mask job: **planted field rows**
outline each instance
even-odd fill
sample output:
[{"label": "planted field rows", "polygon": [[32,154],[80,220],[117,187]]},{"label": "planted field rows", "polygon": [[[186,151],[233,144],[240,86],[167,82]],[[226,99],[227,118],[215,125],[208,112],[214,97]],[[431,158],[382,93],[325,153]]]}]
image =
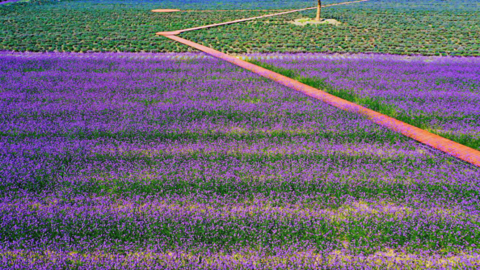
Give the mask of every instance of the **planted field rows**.
[{"label": "planted field rows", "polygon": [[382,1],[375,0],[357,4],[347,5],[321,9],[323,18],[339,20],[342,24],[338,26],[326,25],[319,25],[298,26],[290,23],[297,19],[304,18],[315,18],[315,10],[305,12],[260,20],[237,25],[226,26],[220,29],[215,28],[188,33],[181,36],[187,39],[229,54],[258,53],[312,52],[343,53],[381,53],[415,55],[435,55],[478,56],[480,51],[480,41],[478,31],[480,14],[479,3],[472,1],[429,1],[425,0],[403,1],[392,0]]},{"label": "planted field rows", "polygon": [[186,52],[190,48],[171,42],[159,42],[154,33],[160,30],[168,31],[234,20],[239,18],[261,16],[272,12],[266,11],[244,11],[194,12],[152,13],[151,9],[158,8],[158,4],[127,4],[100,2],[86,2],[78,1],[50,2],[45,3],[33,3],[17,4],[4,7],[0,7],[0,34],[0,50],[6,50],[38,52],[52,51],[75,52],[117,52],[121,51],[134,52],[174,52],[179,51]]},{"label": "planted field rows", "polygon": [[[462,0],[440,1],[420,0],[405,1],[389,0],[373,0],[364,3],[324,8],[322,17],[341,21],[341,25],[300,26],[290,23],[296,19],[315,17],[315,11],[309,11],[194,32],[189,33],[182,37],[227,53],[308,52],[364,52],[403,54],[478,56],[480,51],[479,25],[480,11],[478,1]],[[298,9],[312,6],[316,2],[311,0],[287,1],[209,1],[205,0],[191,1],[150,1],[90,0],[60,1],[39,0],[0,7],[0,50],[17,51],[112,52],[188,52],[189,48],[165,39],[160,40],[151,33],[170,31],[258,16],[278,12],[267,9]],[[189,12],[152,13],[151,9],[187,9]],[[324,1],[324,5],[346,1]],[[234,9],[251,9],[241,11]]]},{"label": "planted field rows", "polygon": [[480,256],[477,244],[480,240],[479,227],[480,170],[424,147],[402,136],[380,127],[359,116],[341,111],[231,65],[200,54],[67,54],[1,53],[0,58],[0,116],[0,187],[1,191],[0,262],[2,268],[76,267],[139,268],[200,268],[204,269],[257,268],[384,267],[472,267],[480,265]]}]

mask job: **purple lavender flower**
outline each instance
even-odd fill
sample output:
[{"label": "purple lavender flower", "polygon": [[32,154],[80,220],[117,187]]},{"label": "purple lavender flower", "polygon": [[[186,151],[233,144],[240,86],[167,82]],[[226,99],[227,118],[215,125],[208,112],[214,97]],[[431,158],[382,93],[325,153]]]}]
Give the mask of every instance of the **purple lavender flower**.
[{"label": "purple lavender flower", "polygon": [[0,53],[0,216],[0,264],[2,268],[43,269],[60,268],[115,268],[202,269],[369,268],[471,268],[479,265],[479,187],[480,171],[443,154],[431,150],[355,115],[338,110],[231,65],[200,54],[134,54]]}]

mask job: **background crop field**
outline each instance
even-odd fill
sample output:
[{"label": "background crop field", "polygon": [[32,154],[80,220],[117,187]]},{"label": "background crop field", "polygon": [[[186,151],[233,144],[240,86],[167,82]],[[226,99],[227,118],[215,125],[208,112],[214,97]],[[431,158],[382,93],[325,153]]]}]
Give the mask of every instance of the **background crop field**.
[{"label": "background crop field", "polygon": [[221,28],[214,28],[183,34],[188,39],[230,53],[261,52],[332,52],[412,54],[433,55],[480,55],[480,8],[478,2],[474,1],[463,2],[457,1],[428,1],[424,0],[408,1],[386,1],[375,0],[365,3],[327,8],[323,9],[323,17],[336,19],[344,24],[336,27],[328,25],[318,26],[298,26],[287,23],[298,18],[315,16],[315,11],[310,11],[238,24],[226,26]]},{"label": "background crop field", "polygon": [[480,190],[480,171],[443,154],[432,151],[400,135],[380,127],[359,116],[341,111],[224,62],[198,54],[140,54],[0,53],[0,210],[0,267],[21,269],[102,267],[119,269],[148,268],[176,269],[182,267],[198,269],[251,268],[254,264],[259,268],[379,267],[463,268],[480,264],[479,236]]},{"label": "background crop field", "polygon": [[[336,19],[344,23],[340,26],[295,26],[287,22],[302,17],[314,17],[314,11],[299,13],[188,33],[183,36],[203,44],[230,53],[265,52],[367,52],[405,54],[444,55],[480,55],[480,10],[478,2],[462,0],[443,1],[439,0],[417,0],[411,1],[374,0],[364,3],[323,9],[323,17]],[[174,30],[258,15],[273,12],[259,10],[270,9],[300,8],[314,5],[315,1],[165,1],[119,1],[80,0],[76,1],[39,1],[0,7],[0,50],[31,51],[67,51],[86,52],[90,51],[155,52],[183,52],[192,50],[166,39],[153,36],[155,32]],[[155,8],[205,9],[254,9],[258,11],[221,11],[200,13],[196,12],[157,14],[149,12]],[[323,1],[327,4],[341,1]]]}]

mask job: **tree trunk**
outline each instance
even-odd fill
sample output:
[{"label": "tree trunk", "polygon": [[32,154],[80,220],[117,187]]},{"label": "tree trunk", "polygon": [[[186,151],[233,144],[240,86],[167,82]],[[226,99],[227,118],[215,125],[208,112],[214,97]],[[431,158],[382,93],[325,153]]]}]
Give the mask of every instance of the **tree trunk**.
[{"label": "tree trunk", "polygon": [[314,20],[319,21],[320,21],[321,17],[321,0],[318,0],[318,5],[316,19]]}]

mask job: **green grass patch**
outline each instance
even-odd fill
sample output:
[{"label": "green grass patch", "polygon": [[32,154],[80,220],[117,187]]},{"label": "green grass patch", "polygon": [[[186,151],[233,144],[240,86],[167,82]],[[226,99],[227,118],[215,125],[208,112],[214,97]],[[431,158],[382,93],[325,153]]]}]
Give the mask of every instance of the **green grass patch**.
[{"label": "green grass patch", "polygon": [[442,117],[431,115],[432,116],[418,115],[412,116],[404,111],[401,110],[393,104],[386,104],[382,102],[382,99],[368,96],[361,96],[355,93],[355,91],[351,89],[340,89],[326,82],[324,78],[309,78],[303,77],[293,70],[278,67],[253,59],[252,59],[246,61],[262,67],[298,81],[305,84],[346,100],[366,107],[377,112],[381,113],[422,129],[424,129],[438,135],[459,143],[475,149],[480,149],[480,138],[476,138],[470,135],[464,134],[456,134],[436,131],[430,124],[430,120]]}]

